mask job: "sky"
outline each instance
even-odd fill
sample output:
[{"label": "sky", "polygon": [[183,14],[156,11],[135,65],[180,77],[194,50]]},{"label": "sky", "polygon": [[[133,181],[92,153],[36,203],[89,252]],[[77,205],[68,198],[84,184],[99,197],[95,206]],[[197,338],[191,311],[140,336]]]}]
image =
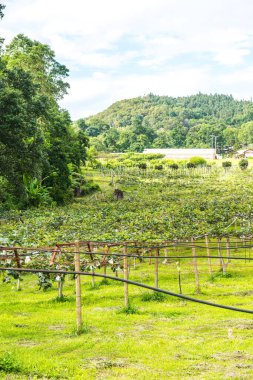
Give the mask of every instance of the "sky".
[{"label": "sky", "polygon": [[0,23],[0,36],[5,38],[5,42],[9,43],[14,36],[21,33],[32,39],[48,44],[55,52],[57,61],[67,66],[70,71],[68,81],[71,87],[68,94],[61,102],[61,106],[69,111],[73,120],[89,116],[104,110],[113,103],[120,100],[149,94],[174,96],[186,96],[200,92],[208,94],[212,93],[231,94],[237,99],[250,100],[253,94],[253,0],[88,0],[0,0],[6,5],[5,16]]}]

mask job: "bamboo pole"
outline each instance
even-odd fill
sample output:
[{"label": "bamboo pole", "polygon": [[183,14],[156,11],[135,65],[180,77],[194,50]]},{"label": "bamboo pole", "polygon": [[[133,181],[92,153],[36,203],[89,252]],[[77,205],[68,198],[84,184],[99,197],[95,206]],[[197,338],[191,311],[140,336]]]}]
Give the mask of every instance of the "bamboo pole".
[{"label": "bamboo pole", "polygon": [[93,246],[92,242],[88,242],[87,245],[88,250],[90,254],[90,258],[92,261],[92,268],[91,273],[92,271],[91,282],[92,288],[96,287],[95,286],[95,279],[94,275],[95,271],[93,267],[93,263],[94,259],[92,252],[93,254]]},{"label": "bamboo pole", "polygon": [[[18,250],[16,249],[14,249],[14,254],[16,262],[17,268],[21,268],[20,259],[18,254]],[[21,290],[21,286],[20,273],[18,273],[17,284],[17,288],[16,286],[17,291],[20,291]]]},{"label": "bamboo pole", "polygon": [[[77,329],[77,333],[80,333],[82,328],[82,314],[81,295],[81,277],[78,273],[76,276],[75,284],[76,282],[76,317]],[[80,247],[78,242],[76,243],[75,244],[75,257],[74,255],[75,263],[75,270],[76,272],[80,272]]]},{"label": "bamboo pole", "polygon": [[[125,245],[123,248],[124,259],[123,257],[123,263],[124,279],[127,280],[128,280],[128,273],[129,275],[128,268],[128,263],[127,248]],[[128,287],[128,283],[125,282],[124,285],[124,304],[127,309],[129,306],[129,300]]]},{"label": "bamboo pole", "polygon": [[196,250],[194,238],[191,238],[192,246],[193,265],[194,269],[195,281],[196,286],[195,290],[198,295],[201,292],[200,287],[199,280],[198,267],[197,265]]},{"label": "bamboo pole", "polygon": [[217,237],[217,241],[218,255],[220,259],[219,258],[220,262],[220,268],[222,269],[223,275],[226,272],[224,266],[224,262],[221,256],[221,241],[220,237]]},{"label": "bamboo pole", "polygon": [[227,256],[227,261],[230,262],[231,262],[230,255],[231,257],[230,244],[230,238],[228,237],[227,236],[226,241]]},{"label": "bamboo pole", "polygon": [[165,258],[162,263],[165,264],[169,263],[168,262],[168,247],[165,247],[164,250],[164,254]]},{"label": "bamboo pole", "polygon": [[105,254],[103,258],[104,262],[104,265],[103,272],[105,276],[107,272],[107,256],[109,253],[109,249],[111,249],[107,246],[105,246],[104,251]]},{"label": "bamboo pole", "polygon": [[208,236],[206,233],[205,237],[205,241],[206,249],[208,260],[209,274],[212,275],[212,265],[210,257],[210,252],[209,243]]},{"label": "bamboo pole", "polygon": [[159,248],[156,248],[155,251],[155,280],[154,285],[157,289],[158,287],[158,281],[159,283],[158,279],[159,280],[158,276],[159,278],[158,270],[159,258],[158,260],[159,254]]}]

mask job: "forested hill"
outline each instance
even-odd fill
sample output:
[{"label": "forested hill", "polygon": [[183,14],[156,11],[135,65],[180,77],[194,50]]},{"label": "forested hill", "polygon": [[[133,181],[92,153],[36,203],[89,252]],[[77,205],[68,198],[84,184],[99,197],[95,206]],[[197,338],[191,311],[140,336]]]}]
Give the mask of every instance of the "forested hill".
[{"label": "forested hill", "polygon": [[212,147],[212,135],[217,136],[217,143],[219,148],[245,146],[253,143],[253,103],[249,101],[238,101],[231,96],[215,94],[207,95],[200,93],[192,96],[175,98],[166,96],[157,96],[152,94],[142,97],[116,102],[104,111],[86,119],[80,119],[76,122],[90,137],[91,144],[95,146],[98,151],[141,151],[145,148],[152,147],[162,148],[169,147]]}]

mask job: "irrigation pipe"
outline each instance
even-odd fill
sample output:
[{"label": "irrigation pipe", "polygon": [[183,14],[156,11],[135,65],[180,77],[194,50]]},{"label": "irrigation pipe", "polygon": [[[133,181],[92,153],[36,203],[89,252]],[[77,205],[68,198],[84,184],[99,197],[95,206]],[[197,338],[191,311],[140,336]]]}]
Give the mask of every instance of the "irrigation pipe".
[{"label": "irrigation pipe", "polygon": [[193,302],[202,304],[210,306],[243,313],[253,314],[253,310],[243,309],[214,303],[198,299],[184,295],[165,290],[133,281],[107,275],[101,274],[84,272],[80,271],[65,271],[32,269],[12,268],[0,268],[0,271],[6,271],[10,270],[19,272],[38,273],[45,273],[66,274],[81,275],[99,277],[130,284],[131,285],[138,286],[147,289],[162,293],[175,297],[179,298]]},{"label": "irrigation pipe", "polygon": [[[80,252],[80,255],[91,255],[96,256],[96,255],[108,257],[110,256],[123,257],[135,258],[142,259],[152,259],[156,258],[161,259],[191,259],[194,257],[190,255],[178,256],[157,256],[135,255],[127,254],[111,253],[107,254],[103,252],[96,252],[92,251],[94,252]],[[227,255],[225,256],[214,256],[200,255],[196,255],[195,258],[201,258],[205,259],[207,258],[214,259],[218,259],[223,258],[221,259],[240,260],[244,260],[253,261],[253,257],[248,257],[232,256],[228,257]],[[23,254],[19,254],[19,257],[23,257],[35,255],[38,255],[42,253],[52,253],[48,251],[44,252],[35,252]],[[7,254],[1,255],[0,253],[0,261],[2,260],[9,259],[13,258],[15,261],[15,259],[12,254]],[[78,253],[75,251],[61,251],[60,255],[66,254],[68,254],[66,255]]]}]

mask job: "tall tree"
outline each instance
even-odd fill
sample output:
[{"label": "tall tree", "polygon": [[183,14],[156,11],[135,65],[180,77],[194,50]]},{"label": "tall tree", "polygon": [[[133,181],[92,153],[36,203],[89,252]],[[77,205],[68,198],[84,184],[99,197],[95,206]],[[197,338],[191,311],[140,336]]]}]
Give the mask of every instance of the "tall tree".
[{"label": "tall tree", "polygon": [[70,164],[78,169],[85,160],[88,141],[84,133],[73,129],[69,113],[59,107],[58,100],[64,96],[69,86],[65,79],[68,75],[68,69],[55,60],[55,55],[49,46],[30,39],[21,34],[13,39],[1,56],[0,68],[0,176],[8,180],[15,196],[25,205],[27,192],[25,191],[30,180],[48,187],[51,197],[59,203],[63,203],[71,197],[71,187]]},{"label": "tall tree", "polygon": [[25,71],[31,74],[34,83],[39,86],[40,92],[57,100],[62,98],[66,94],[69,87],[69,84],[63,80],[68,76],[69,70],[63,65],[59,63],[55,60],[55,54],[49,46],[28,38],[22,34],[18,34],[6,48],[4,59],[7,63],[7,68],[18,67],[22,68]]}]

